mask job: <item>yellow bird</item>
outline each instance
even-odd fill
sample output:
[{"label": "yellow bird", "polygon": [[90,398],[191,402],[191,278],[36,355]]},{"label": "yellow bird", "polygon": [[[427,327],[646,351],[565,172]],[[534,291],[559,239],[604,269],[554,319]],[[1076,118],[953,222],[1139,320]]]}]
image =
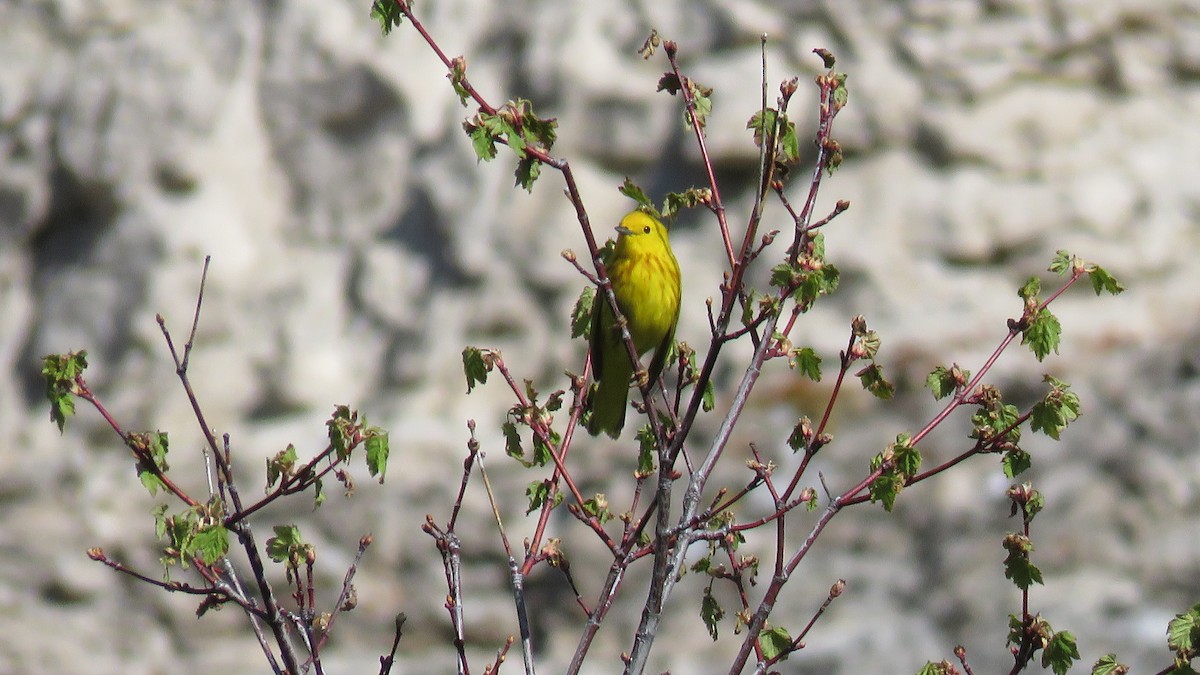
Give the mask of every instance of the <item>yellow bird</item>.
[{"label": "yellow bird", "polygon": [[[639,357],[653,348],[655,352],[648,369],[651,385],[657,381],[673,343],[680,310],[681,280],[679,265],[670,247],[667,228],[651,215],[636,210],[624,216],[616,230],[619,234],[612,255],[606,265],[617,303],[625,319]],[[617,439],[623,427],[633,366],[614,315],[604,294],[597,293],[594,303],[590,341],[591,360],[598,388],[594,397],[588,430],[594,436],[602,431]]]}]

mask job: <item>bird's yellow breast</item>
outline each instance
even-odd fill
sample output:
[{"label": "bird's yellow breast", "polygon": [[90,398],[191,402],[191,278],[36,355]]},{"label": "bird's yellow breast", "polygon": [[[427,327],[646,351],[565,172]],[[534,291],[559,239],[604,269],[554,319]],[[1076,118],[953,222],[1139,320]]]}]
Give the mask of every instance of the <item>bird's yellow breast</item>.
[{"label": "bird's yellow breast", "polygon": [[613,279],[622,280],[614,285],[614,291],[619,306],[628,323],[630,332],[638,352],[642,354],[661,343],[673,327],[678,317],[680,301],[679,267],[674,257],[669,251],[659,253],[645,253],[620,258],[613,263],[610,273]]}]

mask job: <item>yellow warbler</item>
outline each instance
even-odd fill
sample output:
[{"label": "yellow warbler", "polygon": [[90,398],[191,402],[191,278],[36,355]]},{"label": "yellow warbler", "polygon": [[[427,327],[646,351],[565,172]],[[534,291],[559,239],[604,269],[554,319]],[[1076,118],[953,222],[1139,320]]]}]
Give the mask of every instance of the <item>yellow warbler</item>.
[{"label": "yellow warbler", "polygon": [[[639,357],[653,348],[655,352],[648,370],[651,384],[657,381],[673,342],[679,315],[681,287],[679,266],[670,246],[666,227],[652,216],[640,211],[634,211],[624,216],[617,228],[619,234],[611,257],[606,266],[617,303],[625,319]],[[590,341],[591,359],[598,387],[593,400],[592,413],[588,429],[593,436],[603,430],[615,439],[623,427],[633,366],[614,315],[604,294],[595,296]]]}]

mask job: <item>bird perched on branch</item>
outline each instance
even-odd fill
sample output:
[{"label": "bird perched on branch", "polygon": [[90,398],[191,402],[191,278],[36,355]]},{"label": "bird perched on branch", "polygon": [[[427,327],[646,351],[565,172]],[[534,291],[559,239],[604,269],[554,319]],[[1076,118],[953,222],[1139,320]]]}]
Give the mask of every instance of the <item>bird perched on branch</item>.
[{"label": "bird perched on branch", "polygon": [[[620,312],[625,319],[639,357],[654,349],[654,354],[647,371],[651,385],[658,380],[672,345],[679,316],[681,292],[680,268],[669,243],[667,228],[652,215],[636,210],[624,216],[616,229],[619,234],[606,268]],[[633,366],[619,326],[605,294],[598,291],[594,303],[590,344],[591,359],[597,385],[588,430],[594,436],[603,431],[613,438],[618,437],[623,427]]]}]

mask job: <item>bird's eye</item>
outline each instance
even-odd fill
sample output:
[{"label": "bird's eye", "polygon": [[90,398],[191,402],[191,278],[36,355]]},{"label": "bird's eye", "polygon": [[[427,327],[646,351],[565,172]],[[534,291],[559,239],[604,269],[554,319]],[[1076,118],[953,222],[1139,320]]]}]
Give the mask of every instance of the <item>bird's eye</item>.
[{"label": "bird's eye", "polygon": [[651,230],[652,229],[648,226],[645,226],[643,230],[644,234],[649,234]]}]

